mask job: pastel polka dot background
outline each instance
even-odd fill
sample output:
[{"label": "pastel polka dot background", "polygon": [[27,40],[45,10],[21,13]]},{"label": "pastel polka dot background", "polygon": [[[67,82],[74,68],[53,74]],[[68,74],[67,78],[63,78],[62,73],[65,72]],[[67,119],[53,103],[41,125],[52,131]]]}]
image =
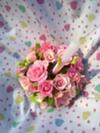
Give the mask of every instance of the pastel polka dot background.
[{"label": "pastel polka dot background", "polygon": [[[0,0],[0,133],[63,133],[100,133],[100,0]],[[71,41],[76,41],[80,43],[80,52],[85,58],[84,62],[86,67],[86,73],[89,79],[90,79],[90,83],[86,87],[84,94],[84,96],[80,97],[70,109],[64,107],[59,109],[55,109],[50,107],[44,111],[40,110],[38,106],[29,101],[25,95],[16,79],[15,74],[17,63],[20,60],[25,56],[29,48],[36,42],[43,42],[45,41],[48,40],[56,45],[65,44],[70,44]]]}]

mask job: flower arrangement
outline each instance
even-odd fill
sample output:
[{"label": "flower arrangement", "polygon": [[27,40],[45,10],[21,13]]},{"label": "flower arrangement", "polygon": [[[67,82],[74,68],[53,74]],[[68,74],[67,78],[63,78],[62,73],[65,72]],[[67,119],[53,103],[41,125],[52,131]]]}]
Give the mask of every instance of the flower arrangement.
[{"label": "flower arrangement", "polygon": [[40,107],[43,109],[49,106],[59,107],[64,105],[65,106],[70,106],[75,100],[78,96],[80,96],[83,91],[84,87],[87,82],[86,76],[84,74],[84,65],[81,57],[77,54],[72,57],[66,62],[62,62],[62,57],[64,50],[68,49],[67,48],[67,45],[54,46],[47,42],[46,42],[42,45],[41,45],[38,43],[35,45],[30,49],[28,54],[25,59],[20,62],[17,71],[17,76],[20,83],[26,94],[28,95],[29,99],[36,103],[39,103]]}]

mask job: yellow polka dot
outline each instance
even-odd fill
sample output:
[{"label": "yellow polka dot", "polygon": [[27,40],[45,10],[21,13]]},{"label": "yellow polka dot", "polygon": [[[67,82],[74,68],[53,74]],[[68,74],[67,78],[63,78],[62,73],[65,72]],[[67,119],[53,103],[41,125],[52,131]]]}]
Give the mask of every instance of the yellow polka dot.
[{"label": "yellow polka dot", "polygon": [[30,126],[32,127],[29,127],[25,130],[30,133],[31,132],[33,132],[34,128],[34,126]]},{"label": "yellow polka dot", "polygon": [[9,38],[11,41],[15,41],[16,40],[16,36],[9,36]]},{"label": "yellow polka dot", "polygon": [[82,116],[83,120],[87,120],[90,116],[92,114],[88,111],[84,112],[83,111]]},{"label": "yellow polka dot", "polygon": [[24,99],[23,96],[18,95],[16,98],[15,102],[17,103],[15,104],[19,104],[22,103]]},{"label": "yellow polka dot", "polygon": [[28,26],[27,22],[25,21],[20,21],[20,24],[22,28],[27,28]]},{"label": "yellow polka dot", "polygon": [[88,21],[91,22],[95,20],[95,15],[94,14],[90,14],[88,17]]},{"label": "yellow polka dot", "polygon": [[4,120],[5,118],[3,114],[1,112],[0,114],[0,121]]},{"label": "yellow polka dot", "polygon": [[79,41],[81,45],[82,44],[83,44],[87,42],[87,38],[85,37],[80,37]]},{"label": "yellow polka dot", "polygon": [[100,99],[100,94],[95,93],[94,95],[96,99]]}]

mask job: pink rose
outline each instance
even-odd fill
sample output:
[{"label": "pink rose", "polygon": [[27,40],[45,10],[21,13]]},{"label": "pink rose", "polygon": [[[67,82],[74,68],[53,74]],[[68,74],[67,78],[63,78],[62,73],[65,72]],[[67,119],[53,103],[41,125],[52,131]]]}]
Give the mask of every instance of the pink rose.
[{"label": "pink rose", "polygon": [[39,84],[39,90],[41,94],[41,95],[46,96],[51,96],[52,94],[53,88],[52,81],[50,80],[46,80],[42,82]]},{"label": "pink rose", "polygon": [[45,61],[37,60],[36,60],[33,65],[30,66],[27,73],[27,77],[32,81],[36,81],[41,82],[45,80],[46,80],[48,73],[47,74],[48,61],[43,60]]},{"label": "pink rose", "polygon": [[80,71],[80,72],[84,70],[83,61],[82,63],[82,58],[78,57],[80,56],[75,56],[77,57],[77,61],[76,62],[73,66],[79,71]]},{"label": "pink rose", "polygon": [[83,71],[84,69],[83,62],[82,64],[82,60],[83,59],[79,58],[76,64],[76,69],[80,71]]},{"label": "pink rose", "polygon": [[70,84],[70,80],[68,76],[67,78],[65,75],[58,74],[55,78],[53,82],[54,87],[58,90],[61,90],[66,89],[64,88]]},{"label": "pink rose", "polygon": [[44,52],[44,58],[50,62],[54,62],[55,60],[55,52],[54,54],[53,50],[49,49],[48,50]]},{"label": "pink rose", "polygon": [[45,52],[49,49],[52,49],[54,51],[55,50],[55,46],[54,46],[48,42],[45,42],[41,47],[39,50],[44,53]]},{"label": "pink rose", "polygon": [[36,60],[36,56],[35,51],[30,51],[32,52],[29,52],[26,58],[28,60],[31,62],[35,61]]}]

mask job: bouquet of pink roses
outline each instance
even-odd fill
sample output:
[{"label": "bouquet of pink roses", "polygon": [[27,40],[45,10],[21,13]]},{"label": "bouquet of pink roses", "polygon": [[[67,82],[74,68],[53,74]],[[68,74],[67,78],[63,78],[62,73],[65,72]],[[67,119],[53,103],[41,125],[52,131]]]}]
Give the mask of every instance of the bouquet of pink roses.
[{"label": "bouquet of pink roses", "polygon": [[[82,60],[83,59],[76,54],[68,61],[64,63],[63,64],[61,56],[62,57],[64,50],[68,49],[67,48],[67,45],[62,45],[58,46],[50,45],[52,44],[46,42],[42,45],[41,45],[38,43],[31,48],[28,54],[25,59],[20,62],[17,71],[17,76],[20,83],[23,89],[24,89],[30,100],[36,103],[40,103],[39,104],[42,109],[48,107],[46,106],[50,106],[59,107],[63,105],[68,106],[70,106],[81,93],[83,91],[84,87],[87,82],[87,80],[84,74],[84,66]],[[58,67],[58,72],[57,70]]]}]

